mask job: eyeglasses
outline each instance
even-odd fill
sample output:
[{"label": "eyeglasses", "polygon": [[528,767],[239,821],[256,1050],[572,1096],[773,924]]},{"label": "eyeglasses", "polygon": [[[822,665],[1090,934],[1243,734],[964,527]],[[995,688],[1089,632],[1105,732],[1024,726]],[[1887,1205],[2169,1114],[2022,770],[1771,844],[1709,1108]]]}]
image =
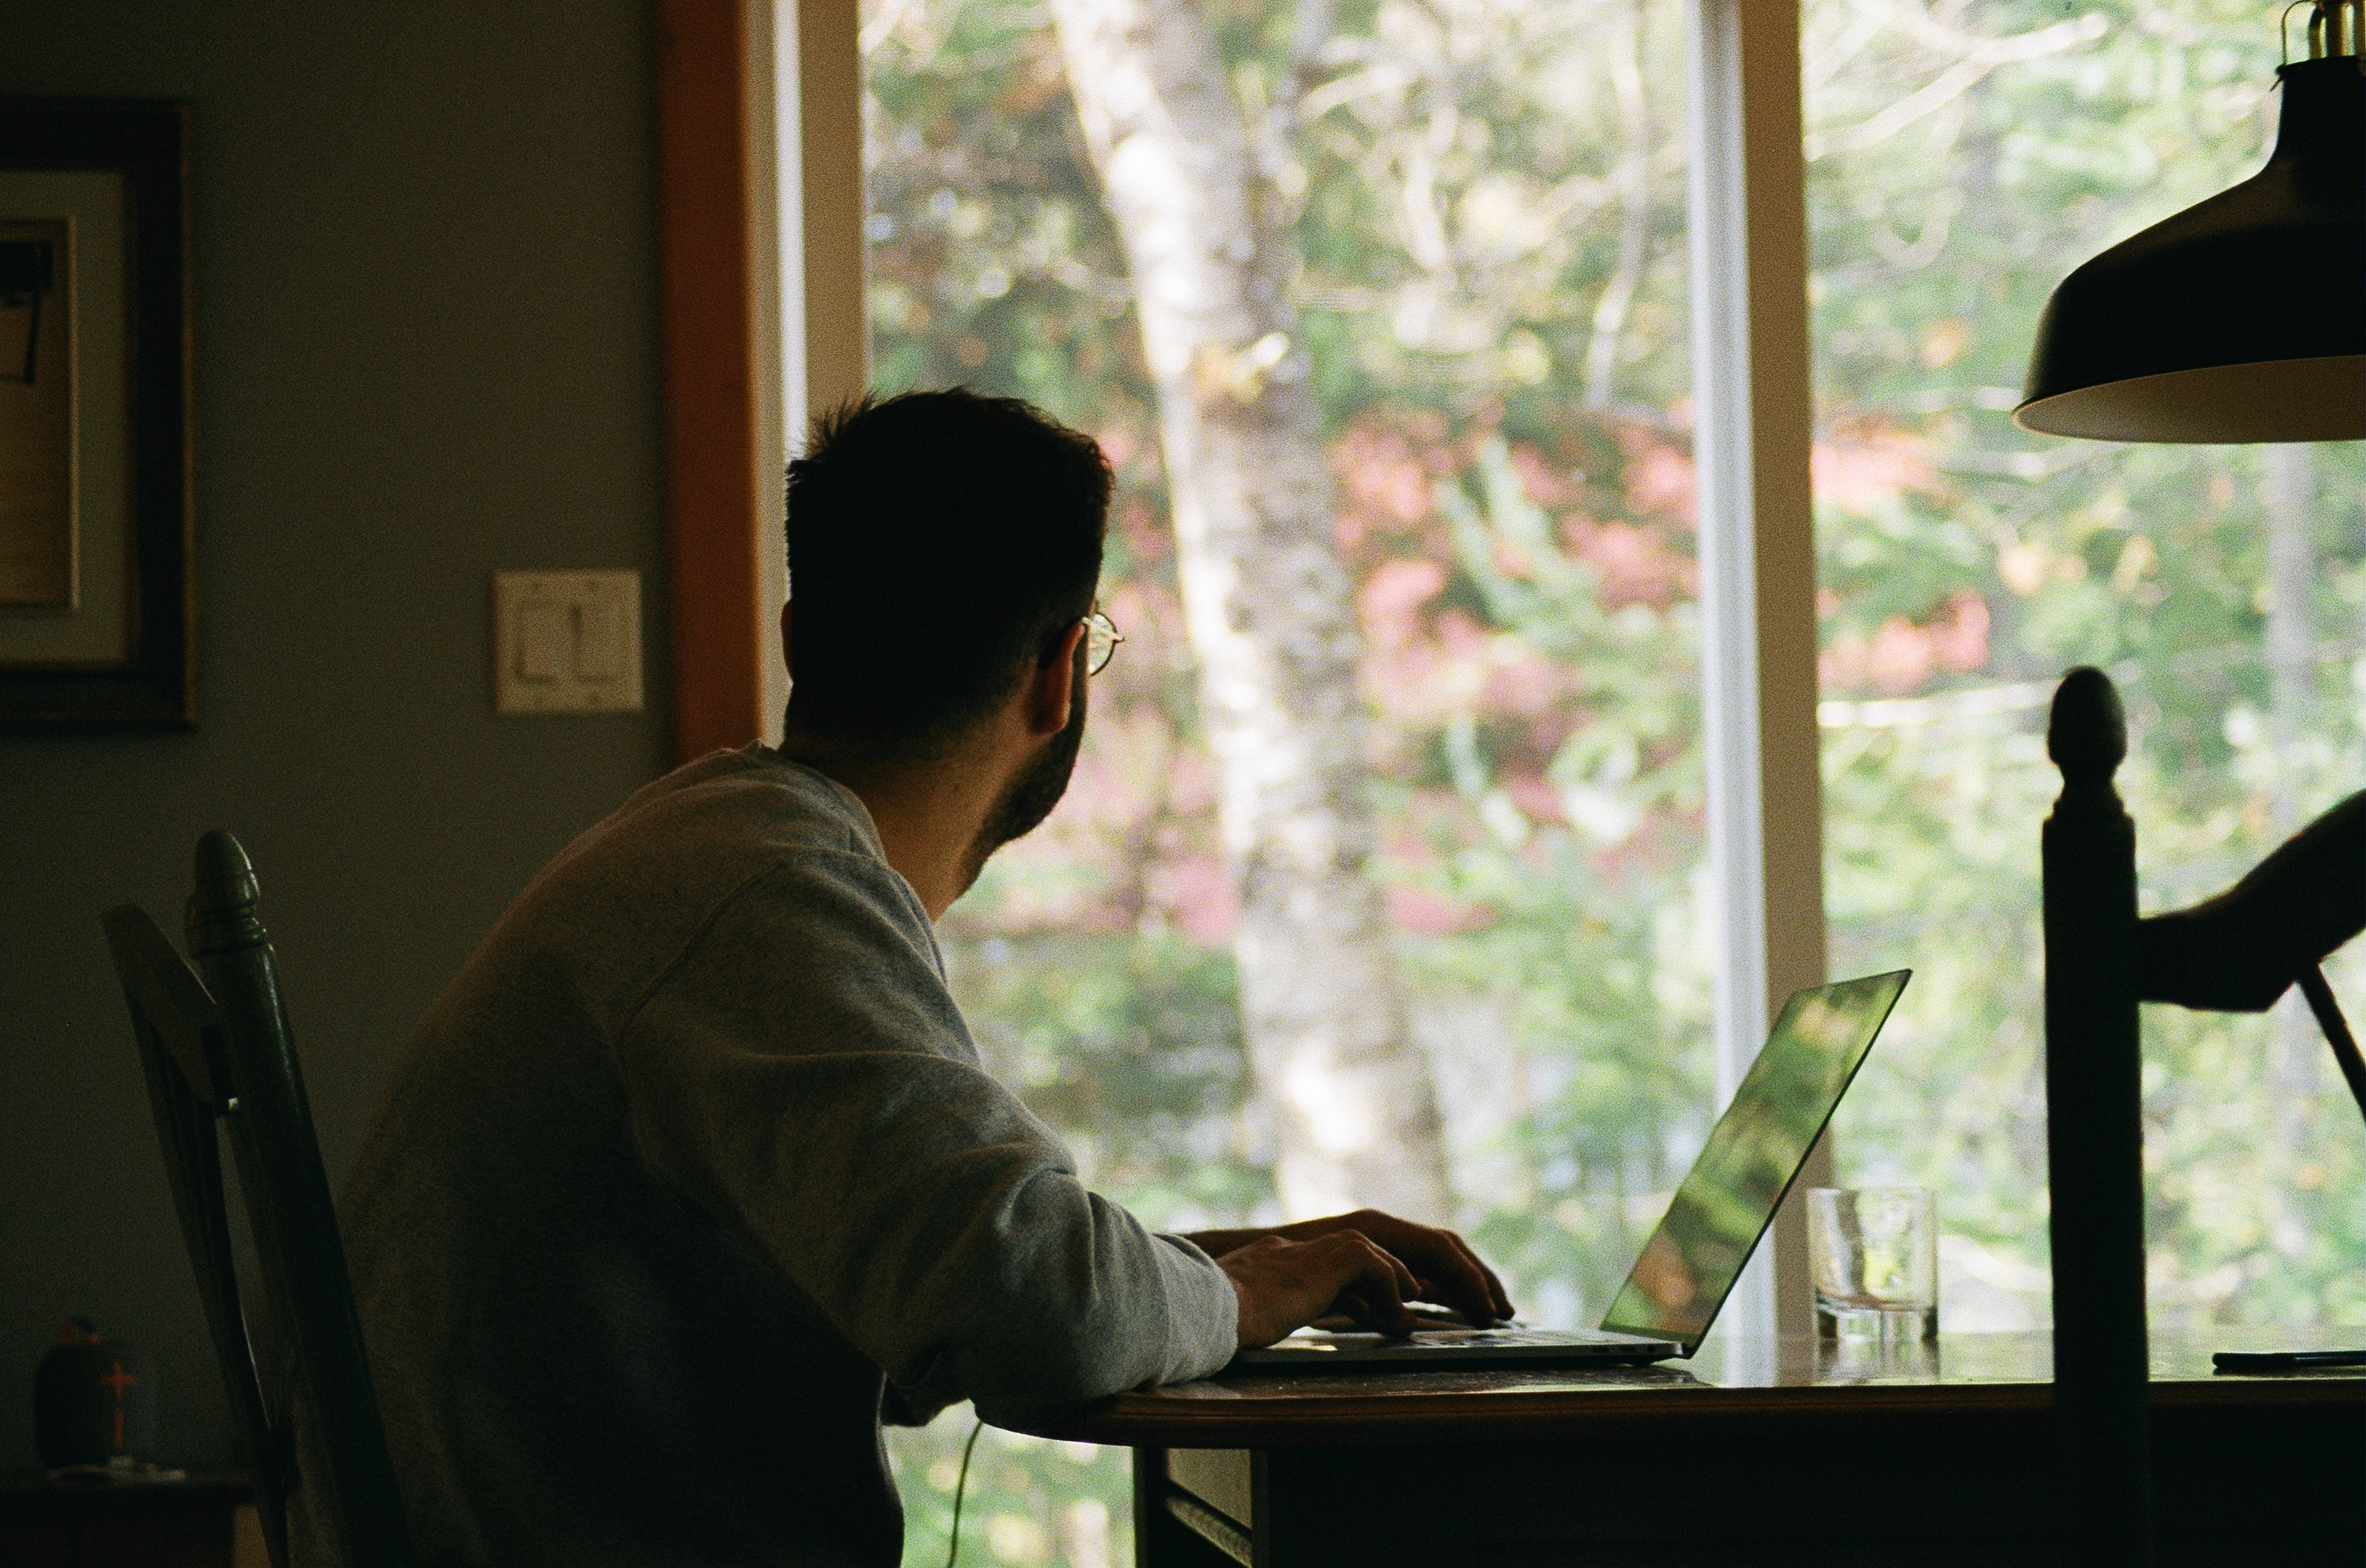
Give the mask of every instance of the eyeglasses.
[{"label": "eyeglasses", "polygon": [[1106,614],[1095,608],[1084,620],[1087,675],[1097,675],[1108,665],[1118,645],[1126,640]]}]

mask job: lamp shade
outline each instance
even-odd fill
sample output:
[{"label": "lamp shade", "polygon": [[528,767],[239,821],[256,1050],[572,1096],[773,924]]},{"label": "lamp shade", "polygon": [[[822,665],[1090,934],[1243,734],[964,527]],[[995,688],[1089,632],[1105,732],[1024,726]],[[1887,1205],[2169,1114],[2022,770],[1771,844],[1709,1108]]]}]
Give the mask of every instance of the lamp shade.
[{"label": "lamp shade", "polygon": [[2276,151],[2258,175],[2131,237],[2074,270],[2055,290],[2041,319],[2017,424],[2034,432],[2110,440],[2176,443],[2309,442],[2366,438],[2366,80],[2354,55],[2296,62],[2280,69],[2283,96]]}]

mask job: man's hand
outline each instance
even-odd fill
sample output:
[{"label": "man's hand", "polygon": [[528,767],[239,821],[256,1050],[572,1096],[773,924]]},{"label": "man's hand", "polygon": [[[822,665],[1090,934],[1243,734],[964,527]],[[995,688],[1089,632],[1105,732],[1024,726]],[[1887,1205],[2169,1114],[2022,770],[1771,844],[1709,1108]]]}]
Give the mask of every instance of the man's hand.
[{"label": "man's hand", "polygon": [[1245,1348],[1271,1344],[1297,1327],[1335,1311],[1344,1311],[1363,1327],[1385,1333],[1408,1334],[1418,1325],[1403,1303],[1418,1292],[1417,1281],[1400,1261],[1357,1232],[1342,1230],[1300,1242],[1273,1233],[1224,1251],[1218,1263],[1233,1281],[1238,1302],[1237,1346]]},{"label": "man's hand", "polygon": [[1240,1295],[1241,1347],[1262,1345],[1335,1310],[1345,1312],[1366,1328],[1390,1333],[1410,1333],[1417,1323],[1403,1308],[1404,1300],[1418,1299],[1450,1306],[1476,1327],[1510,1318],[1514,1310],[1500,1280],[1457,1234],[1369,1210],[1278,1228],[1195,1234],[1189,1238],[1220,1261]]}]

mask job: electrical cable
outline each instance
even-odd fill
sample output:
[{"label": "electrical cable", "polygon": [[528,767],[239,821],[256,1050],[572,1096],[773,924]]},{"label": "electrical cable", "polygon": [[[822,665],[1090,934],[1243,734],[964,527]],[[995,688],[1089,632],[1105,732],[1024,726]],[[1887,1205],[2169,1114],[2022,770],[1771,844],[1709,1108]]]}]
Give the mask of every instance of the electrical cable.
[{"label": "electrical cable", "polygon": [[955,1568],[959,1551],[961,1521],[967,1481],[973,1453],[983,1427],[982,1420],[976,1422],[965,1442],[958,1473],[946,1568]]}]

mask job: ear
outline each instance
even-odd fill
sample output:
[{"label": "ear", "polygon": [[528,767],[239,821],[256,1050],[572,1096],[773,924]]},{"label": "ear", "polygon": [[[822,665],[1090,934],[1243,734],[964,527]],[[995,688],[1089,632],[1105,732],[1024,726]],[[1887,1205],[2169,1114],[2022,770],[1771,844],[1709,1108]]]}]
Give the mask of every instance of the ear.
[{"label": "ear", "polygon": [[784,601],[781,608],[779,625],[783,662],[785,670],[793,682],[794,677],[792,631],[793,624],[793,601]]},{"label": "ear", "polygon": [[1071,626],[1057,646],[1056,651],[1037,670],[1029,682],[1024,702],[1029,734],[1039,737],[1053,735],[1068,724],[1076,682],[1079,676],[1078,649],[1086,629],[1081,620]]}]

